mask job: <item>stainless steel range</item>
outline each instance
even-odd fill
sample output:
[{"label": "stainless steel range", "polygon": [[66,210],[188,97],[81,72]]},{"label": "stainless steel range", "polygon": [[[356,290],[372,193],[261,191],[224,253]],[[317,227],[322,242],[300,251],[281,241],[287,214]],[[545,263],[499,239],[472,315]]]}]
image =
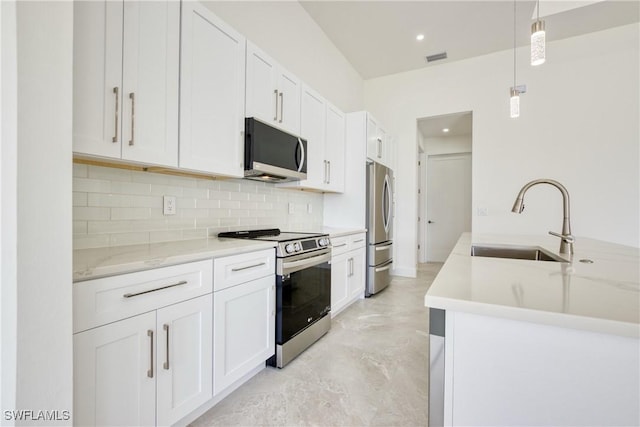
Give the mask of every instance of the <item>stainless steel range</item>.
[{"label": "stainless steel range", "polygon": [[278,242],[276,250],[276,353],[268,362],[271,366],[283,367],[329,331],[331,324],[330,312],[331,308],[331,243],[328,234],[282,232],[278,229],[268,229],[220,233],[218,237],[251,239]]}]

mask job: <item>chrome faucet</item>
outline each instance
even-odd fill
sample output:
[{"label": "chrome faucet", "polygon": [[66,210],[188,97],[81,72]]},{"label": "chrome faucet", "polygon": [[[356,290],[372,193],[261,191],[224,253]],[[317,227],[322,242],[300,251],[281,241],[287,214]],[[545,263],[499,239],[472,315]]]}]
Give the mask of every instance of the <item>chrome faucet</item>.
[{"label": "chrome faucet", "polygon": [[518,194],[513,206],[512,212],[520,214],[524,209],[524,196],[527,190],[533,186],[539,184],[549,184],[557,188],[562,193],[563,199],[563,224],[561,233],[557,233],[549,231],[549,234],[560,238],[561,240],[559,253],[570,255],[573,255],[573,244],[575,240],[574,236],[571,234],[570,219],[570,207],[569,194],[566,188],[557,181],[549,179],[537,179],[539,180],[534,180],[524,185]]}]

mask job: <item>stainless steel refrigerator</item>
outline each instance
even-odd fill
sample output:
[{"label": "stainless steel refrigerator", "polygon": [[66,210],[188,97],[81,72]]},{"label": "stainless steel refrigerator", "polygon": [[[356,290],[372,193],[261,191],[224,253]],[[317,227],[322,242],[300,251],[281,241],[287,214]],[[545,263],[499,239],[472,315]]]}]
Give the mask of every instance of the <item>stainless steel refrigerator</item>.
[{"label": "stainless steel refrigerator", "polygon": [[365,295],[367,297],[379,292],[388,286],[391,280],[390,271],[393,261],[392,223],[393,215],[393,174],[392,170],[376,162],[367,163],[367,205],[366,222],[368,246],[367,259],[367,285]]}]

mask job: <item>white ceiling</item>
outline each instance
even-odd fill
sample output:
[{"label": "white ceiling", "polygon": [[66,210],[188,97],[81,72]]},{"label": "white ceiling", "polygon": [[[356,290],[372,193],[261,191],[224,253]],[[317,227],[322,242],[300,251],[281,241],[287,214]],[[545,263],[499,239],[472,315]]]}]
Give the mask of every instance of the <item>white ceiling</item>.
[{"label": "white ceiling", "polygon": [[[368,79],[450,62],[512,48],[514,27],[513,12],[514,2],[505,0],[489,1],[480,0],[466,1],[449,0],[431,1],[363,1],[299,0],[302,6],[316,22],[364,79]],[[548,41],[556,40],[627,24],[639,21],[639,2],[634,0],[615,1],[611,0],[597,2],[545,0],[540,4],[541,16],[552,7],[545,7],[545,3],[562,12],[544,16]],[[518,0],[516,7],[516,39],[518,47],[529,44],[530,28],[536,0]],[[447,51],[448,59],[426,65],[425,56]],[[422,42],[417,42],[415,38],[420,32],[426,36]]]},{"label": "white ceiling", "polygon": [[[423,138],[443,137],[453,137],[471,135],[472,131],[472,112],[463,112],[425,118],[418,120],[418,130],[422,135]],[[445,128],[450,130],[447,132],[442,132]]]}]

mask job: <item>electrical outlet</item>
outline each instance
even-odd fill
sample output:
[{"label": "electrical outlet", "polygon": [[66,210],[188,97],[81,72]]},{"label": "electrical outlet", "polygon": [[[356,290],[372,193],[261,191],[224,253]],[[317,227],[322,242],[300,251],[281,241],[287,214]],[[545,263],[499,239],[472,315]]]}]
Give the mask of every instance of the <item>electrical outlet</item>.
[{"label": "electrical outlet", "polygon": [[477,215],[480,216],[488,216],[488,208],[486,207],[478,207],[477,210]]},{"label": "electrical outlet", "polygon": [[175,215],[176,213],[176,197],[174,196],[164,196],[163,199],[163,214],[166,215]]},{"label": "electrical outlet", "polygon": [[289,214],[293,214],[294,212],[294,204],[291,202],[289,202],[288,205],[288,212]]}]

